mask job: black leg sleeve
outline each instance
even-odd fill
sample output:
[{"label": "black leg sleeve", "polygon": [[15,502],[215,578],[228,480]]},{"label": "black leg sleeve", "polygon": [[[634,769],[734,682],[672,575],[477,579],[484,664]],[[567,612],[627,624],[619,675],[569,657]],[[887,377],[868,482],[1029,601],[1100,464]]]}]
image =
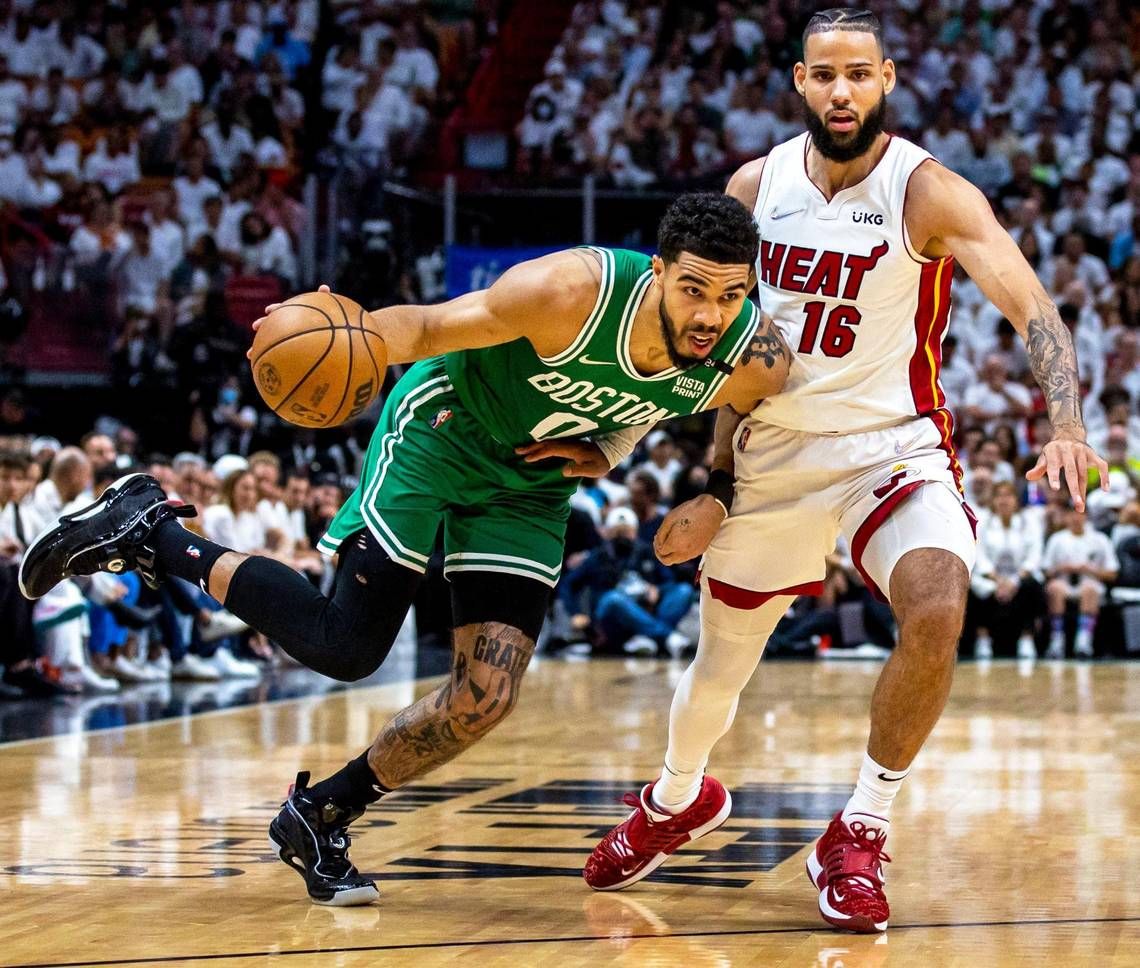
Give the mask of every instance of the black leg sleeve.
[{"label": "black leg sleeve", "polygon": [[343,542],[332,598],[324,596],[302,575],[281,563],[265,557],[250,557],[234,571],[224,605],[230,611],[275,641],[285,652],[309,668],[329,677],[349,682],[364,678],[376,670],[387,656],[413,600],[422,575],[392,561],[367,531],[362,531]]}]

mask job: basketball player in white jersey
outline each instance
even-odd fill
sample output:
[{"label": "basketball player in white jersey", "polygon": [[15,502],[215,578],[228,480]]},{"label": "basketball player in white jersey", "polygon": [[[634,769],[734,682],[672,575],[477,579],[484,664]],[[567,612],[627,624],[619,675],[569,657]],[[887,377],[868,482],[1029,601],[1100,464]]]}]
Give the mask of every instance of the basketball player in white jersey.
[{"label": "basketball player in white jersey", "polygon": [[702,554],[702,632],[697,656],[678,686],[671,709],[668,750],[660,779],[626,798],[634,812],[597,845],[583,874],[594,889],[617,890],[645,877],[679,847],[725,822],[732,802],[721,784],[704,772],[711,750],[733,721],[739,694],[752,674],[769,635],[795,596],[821,592],[826,557],[842,533],[869,590],[890,602],[899,625],[899,643],[882,670],[871,704],[870,738],[854,794],[813,848],[806,864],[825,921],[859,933],[885,930],[889,914],[882,872],[892,802],[948,698],[974,555],[973,514],[962,498],[961,471],[952,446],[952,419],[937,378],[955,258],[1025,339],[1033,372],[1045,395],[1055,435],[1028,477],[1059,489],[1063,475],[1076,507],[1083,507],[1087,467],[1105,464],[1085,443],[1073,344],[1051,300],[979,191],[916,145],[882,131],[885,99],[895,84],[894,64],[883,56],[880,24],[871,13],[836,9],[813,15],[804,33],[804,62],[796,64],[794,81],[804,100],[808,131],[738,170],[727,191],[754,209],[762,240],[757,269],[760,304],[774,317],[794,356],[786,388],[744,418],[718,415],[715,465],[707,493],[673,510],[661,527],[655,546],[666,564]]}]

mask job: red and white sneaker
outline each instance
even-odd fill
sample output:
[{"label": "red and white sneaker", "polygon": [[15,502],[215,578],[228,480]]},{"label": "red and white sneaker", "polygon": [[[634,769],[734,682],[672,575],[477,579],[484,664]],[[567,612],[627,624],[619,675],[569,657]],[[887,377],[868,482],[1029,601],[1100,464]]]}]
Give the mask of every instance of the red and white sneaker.
[{"label": "red and white sneaker", "polygon": [[825,833],[816,843],[806,862],[807,874],[819,892],[819,911],[824,920],[835,927],[859,933],[876,933],[886,930],[889,917],[889,905],[883,889],[884,877],[882,863],[892,860],[884,851],[886,831],[868,827],[858,820],[845,824],[841,812],[834,817]]},{"label": "red and white sneaker", "polygon": [[603,891],[622,889],[644,878],[658,867],[681,846],[697,839],[721,826],[730,815],[732,802],[729,792],[714,778],[706,775],[696,801],[681,813],[674,815],[664,814],[650,805],[651,783],[643,788],[639,797],[632,793],[626,794],[622,801],[635,809],[628,818],[609,832],[594,849],[583,870],[583,877],[593,889]]}]

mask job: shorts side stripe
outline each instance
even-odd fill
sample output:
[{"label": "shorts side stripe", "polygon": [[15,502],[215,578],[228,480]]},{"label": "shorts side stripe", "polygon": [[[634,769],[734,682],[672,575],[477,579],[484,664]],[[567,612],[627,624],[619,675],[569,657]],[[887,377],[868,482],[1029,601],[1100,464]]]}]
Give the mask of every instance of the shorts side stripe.
[{"label": "shorts side stripe", "polygon": [[360,507],[362,516],[377,540],[393,558],[398,559],[419,571],[425,571],[424,567],[410,564],[417,561],[426,566],[429,557],[405,547],[383,520],[375,503],[377,497],[393,458],[396,446],[403,440],[406,427],[414,415],[417,408],[435,397],[452,389],[447,376],[443,375],[426,382],[409,393],[399,405],[394,416],[394,429],[384,436],[381,446],[381,453],[374,470],[375,476],[362,497]]},{"label": "shorts side stripe", "polygon": [[477,571],[510,574],[533,579],[552,588],[557,584],[557,577],[551,577],[537,571],[499,565],[479,564],[445,565],[444,571],[445,575],[455,572]]},{"label": "shorts side stripe", "polygon": [[462,563],[476,561],[489,561],[504,564],[511,564],[529,567],[557,576],[561,571],[561,563],[556,566],[549,566],[535,560],[517,556],[489,553],[462,552],[450,554],[445,557],[445,563],[455,562]]}]

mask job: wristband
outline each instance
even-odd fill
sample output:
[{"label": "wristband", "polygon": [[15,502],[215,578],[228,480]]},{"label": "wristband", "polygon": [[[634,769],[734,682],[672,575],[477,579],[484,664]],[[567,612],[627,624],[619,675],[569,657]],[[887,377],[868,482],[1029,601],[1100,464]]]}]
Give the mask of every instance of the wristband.
[{"label": "wristband", "polygon": [[710,495],[724,508],[726,515],[730,512],[734,497],[734,476],[728,472],[720,469],[714,469],[710,473],[703,493]]}]

